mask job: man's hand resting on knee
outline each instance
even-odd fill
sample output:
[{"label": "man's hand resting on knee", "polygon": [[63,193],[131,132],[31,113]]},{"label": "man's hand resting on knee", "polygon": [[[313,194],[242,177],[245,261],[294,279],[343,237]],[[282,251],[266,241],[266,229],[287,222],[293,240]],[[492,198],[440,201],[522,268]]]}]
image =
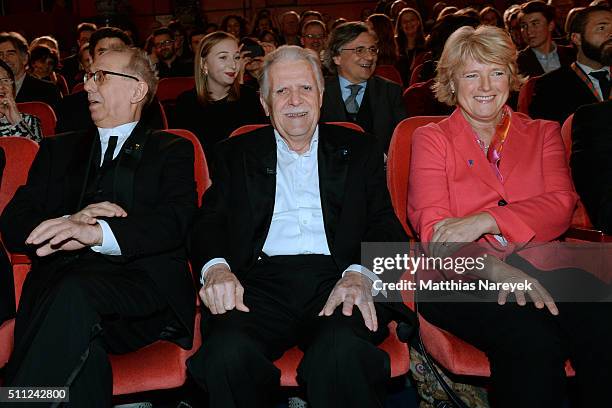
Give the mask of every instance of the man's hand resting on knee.
[{"label": "man's hand resting on knee", "polygon": [[352,316],[353,306],[357,305],[363,317],[366,327],[372,331],[376,331],[378,327],[376,311],[371,293],[372,282],[365,276],[357,272],[347,272],[344,277],[337,282],[319,316],[331,316],[336,308],[342,303],[342,313],[346,316]]},{"label": "man's hand resting on knee", "polygon": [[204,285],[199,291],[199,295],[206,307],[210,310],[212,314],[222,314],[235,308],[240,311],[245,312],[249,312],[249,308],[243,302],[244,289],[236,277],[225,264],[219,264],[211,267],[206,273],[206,279]]},{"label": "man's hand resting on knee", "polygon": [[32,231],[26,240],[26,244],[37,246],[36,254],[41,257],[49,255],[60,250],[69,251],[78,250],[88,246],[101,245],[103,236],[102,229],[98,223],[93,225],[86,223],[72,220],[68,217],[61,217],[50,219],[42,222]]}]

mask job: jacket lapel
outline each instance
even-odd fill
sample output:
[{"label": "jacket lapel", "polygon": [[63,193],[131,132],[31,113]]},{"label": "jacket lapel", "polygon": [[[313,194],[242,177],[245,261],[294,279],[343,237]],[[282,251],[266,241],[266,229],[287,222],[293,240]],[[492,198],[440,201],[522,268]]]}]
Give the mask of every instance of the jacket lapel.
[{"label": "jacket lapel", "polygon": [[475,170],[475,175],[481,179],[486,184],[500,194],[500,196],[505,196],[505,191],[503,186],[494,173],[489,162],[482,151],[477,144],[474,138],[476,137],[475,133],[461,112],[461,108],[457,108],[449,119],[450,130],[448,134],[452,139],[454,145],[462,158],[462,164]]},{"label": "jacket lapel", "polygon": [[73,185],[80,186],[78,201],[74,212],[80,211],[83,207],[83,201],[87,187],[94,173],[94,166],[98,166],[101,155],[101,148],[97,129],[92,129],[82,134],[82,141],[77,148],[77,153],[74,160],[75,166],[73,169],[72,174],[76,175],[80,178],[79,182],[72,183],[70,176],[66,178],[68,186]]},{"label": "jacket lapel", "polygon": [[276,144],[272,126],[268,126],[260,131],[264,134],[261,137],[253,136],[257,139],[257,143],[252,144],[252,148],[244,152],[244,167],[246,180],[247,196],[250,204],[254,230],[255,241],[255,255],[259,256],[268,233],[272,218],[274,207],[276,187],[276,168],[277,164],[276,149]]},{"label": "jacket lapel", "polygon": [[345,188],[349,165],[351,152],[348,146],[338,141],[338,139],[331,137],[332,127],[329,125],[320,124],[319,129],[318,164],[320,197],[325,228],[328,244],[332,251],[336,228],[340,215],[340,211],[343,206]]},{"label": "jacket lapel", "polygon": [[140,163],[150,131],[143,124],[140,120],[130,135],[123,145],[118,157],[118,161],[114,176],[113,185],[113,194],[115,201],[121,205],[128,211],[133,208],[134,196],[134,184],[135,174]]}]

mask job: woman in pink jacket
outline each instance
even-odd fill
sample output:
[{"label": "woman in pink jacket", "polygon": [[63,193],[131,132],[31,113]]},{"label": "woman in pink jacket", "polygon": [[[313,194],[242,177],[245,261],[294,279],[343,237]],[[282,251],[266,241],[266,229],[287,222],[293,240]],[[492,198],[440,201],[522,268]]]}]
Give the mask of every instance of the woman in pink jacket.
[{"label": "woman in pink jacket", "polygon": [[[489,397],[493,407],[549,408],[562,407],[566,382],[564,364],[569,357],[575,369],[581,407],[609,406],[612,380],[612,309],[609,303],[569,303],[555,300],[555,292],[548,284],[547,277],[558,276],[542,272],[542,258],[533,247],[558,238],[568,229],[577,198],[570,177],[558,124],[542,120],[535,120],[511,110],[506,104],[510,91],[519,89],[522,79],[517,75],[516,50],[508,34],[495,26],[461,27],[448,39],[438,65],[434,90],[439,101],[456,107],[453,114],[443,121],[420,128],[414,132],[408,197],[408,216],[430,256],[446,257],[466,243],[479,242],[490,246],[499,255],[487,257],[486,279],[498,283],[529,283],[526,290],[513,292],[516,302],[511,302],[507,292],[494,292],[493,301],[481,301],[474,292],[455,293],[447,301],[419,302],[419,312],[430,322],[454,334],[485,352],[490,360],[492,385]],[[576,269],[564,269],[561,273],[580,275]],[[585,280],[591,285],[595,279],[589,275]]]}]

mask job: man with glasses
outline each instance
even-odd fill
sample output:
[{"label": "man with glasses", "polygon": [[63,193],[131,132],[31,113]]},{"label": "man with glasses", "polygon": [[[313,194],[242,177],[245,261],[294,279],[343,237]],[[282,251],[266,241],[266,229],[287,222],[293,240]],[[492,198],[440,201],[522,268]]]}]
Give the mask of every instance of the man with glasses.
[{"label": "man with glasses", "polygon": [[362,22],[348,22],[337,27],[332,31],[327,48],[324,52],[323,62],[333,75],[326,80],[320,121],[348,121],[358,124],[367,132],[373,133],[377,138],[382,148],[387,152],[393,130],[398,123],[407,116],[401,99],[402,91],[399,85],[374,75],[378,52],[376,35]]},{"label": "man with glasses", "polygon": [[10,66],[15,77],[16,95],[15,99],[17,103],[23,102],[38,101],[46,103],[54,108],[59,103],[61,96],[59,89],[52,83],[34,77],[26,72],[29,59],[28,45],[26,40],[19,33],[13,32],[4,32],[0,34],[0,58]]},{"label": "man with glasses", "polygon": [[164,27],[155,30],[153,34],[154,52],[158,62],[156,66],[160,78],[188,76],[193,76],[193,65],[179,61],[175,41],[174,33],[168,28]]},{"label": "man with glasses", "polygon": [[15,349],[7,366],[3,385],[15,387],[48,386],[69,388],[69,405],[75,407],[108,407],[112,405],[112,374],[107,353],[119,354],[139,349],[159,339],[169,340],[185,348],[192,347],[195,295],[183,245],[196,205],[193,146],[189,141],[171,134],[152,130],[140,119],[144,106],[152,100],[158,81],[152,64],[144,52],[133,47],[109,51],[97,57],[86,77],[85,89],[96,130],[63,134],[43,142],[31,169],[27,184],[19,189],[0,219],[0,230],[9,250],[27,253],[32,259],[32,269],[25,282],[15,326]]}]

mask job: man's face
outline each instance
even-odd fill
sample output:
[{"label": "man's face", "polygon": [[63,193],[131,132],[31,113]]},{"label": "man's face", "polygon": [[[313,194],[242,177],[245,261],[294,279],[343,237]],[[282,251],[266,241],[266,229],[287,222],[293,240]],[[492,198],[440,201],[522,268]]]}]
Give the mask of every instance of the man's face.
[{"label": "man's face", "polygon": [[79,48],[84,44],[88,42],[93,32],[94,31],[90,31],[86,30],[80,33],[78,38],[77,41]]},{"label": "man's face", "polygon": [[236,19],[234,18],[230,18],[227,22],[227,32],[233,35],[237,38],[241,38],[241,26],[240,22]]},{"label": "man's face", "polygon": [[[139,81],[129,78],[109,74],[105,74],[102,82],[95,82],[94,78],[90,78],[85,84],[85,90],[88,95],[90,113],[93,121],[97,127],[106,128],[114,127],[132,121],[130,115],[132,111],[132,103],[134,103],[134,97]],[[127,73],[125,68],[129,61],[129,54],[114,52],[110,51],[98,56],[90,67],[90,72],[96,72],[102,70],[135,76],[133,74]]]},{"label": "man's face", "polygon": [[312,136],[319,120],[322,101],[322,89],[319,89],[314,72],[310,64],[303,60],[292,61],[282,60],[273,64],[269,71],[270,85],[269,95],[261,97],[262,104],[274,127],[285,139],[292,141],[303,141]]},{"label": "man's face", "polygon": [[27,64],[28,60],[27,55],[22,55],[14,45],[11,41],[6,41],[0,44],[0,59],[1,59],[10,66],[17,80],[25,73],[25,68]]},{"label": "man's face", "polygon": [[104,38],[100,40],[96,43],[94,51],[94,55],[92,55],[92,59],[96,60],[95,59],[109,50],[114,49],[125,47],[126,45],[121,39],[114,37],[110,37],[108,38]]},{"label": "man's face", "polygon": [[[358,83],[366,81],[373,75],[376,66],[377,54],[369,51],[371,49],[376,48],[376,42],[374,37],[368,32],[364,32],[352,41],[345,44],[342,48],[339,55],[333,57],[334,63],[337,65],[338,73],[352,83]],[[358,54],[361,50],[361,55]]]},{"label": "man's face", "polygon": [[581,37],[580,48],[584,55],[591,60],[603,64],[602,57],[605,54],[610,52],[605,50],[612,47],[612,12],[602,11],[591,13],[586,23],[584,33]]},{"label": "man's face", "polygon": [[53,69],[53,60],[50,58],[42,58],[44,59],[39,59],[35,61],[31,62],[32,74],[39,78],[46,78],[50,76]]},{"label": "man's face", "polygon": [[207,34],[199,34],[197,35],[193,35],[191,38],[191,44],[190,42],[191,49],[195,55],[196,52],[197,54],[198,47],[200,40]]},{"label": "man's face", "polygon": [[281,25],[282,33],[286,36],[296,36],[298,33],[299,20],[297,16],[293,14],[288,14],[283,16]]},{"label": "man's face", "polygon": [[519,15],[521,31],[524,40],[529,47],[539,49],[552,41],[552,32],[554,28],[554,21],[548,22],[543,14],[539,12],[536,13],[524,14]]},{"label": "man's face", "polygon": [[172,60],[176,52],[175,47],[175,43],[171,36],[167,34],[162,34],[154,37],[154,47],[155,53],[159,60],[164,61]]},{"label": "man's face", "polygon": [[312,50],[319,53],[323,50],[324,44],[327,37],[326,36],[324,28],[317,24],[311,24],[305,28],[302,37],[302,41],[304,48]]}]

